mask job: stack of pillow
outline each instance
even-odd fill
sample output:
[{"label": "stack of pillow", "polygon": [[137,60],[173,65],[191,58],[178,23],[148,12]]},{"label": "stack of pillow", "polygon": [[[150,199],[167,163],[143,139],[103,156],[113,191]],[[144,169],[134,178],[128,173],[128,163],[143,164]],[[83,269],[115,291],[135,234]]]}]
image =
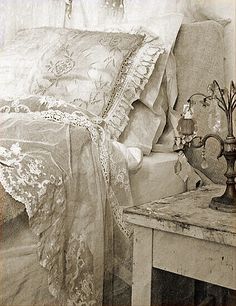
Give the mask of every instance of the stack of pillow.
[{"label": "stack of pillow", "polygon": [[147,155],[151,152],[153,144],[157,142],[162,133],[166,123],[166,113],[169,107],[167,97],[176,96],[167,92],[169,79],[165,72],[170,52],[182,22],[182,14],[170,14],[158,18],[140,21],[120,25],[114,29],[108,29],[103,26],[95,31],[60,28],[41,28],[24,30],[19,32],[14,41],[1,51],[0,62],[0,98],[9,97],[16,98],[31,95],[40,95],[53,96],[83,108],[103,118],[113,138],[118,139],[126,145],[138,147]]},{"label": "stack of pillow", "polygon": [[101,24],[94,29],[94,25],[83,30],[62,28],[42,28],[23,30],[18,33],[14,41],[0,52],[0,97],[8,96],[15,97],[31,95],[44,95],[53,96],[83,108],[103,118],[113,138],[123,143],[127,146],[140,148],[145,155],[149,155],[152,149],[159,151],[166,151],[166,141],[169,137],[169,144],[173,143],[173,125],[176,125],[176,115],[174,109],[177,96],[176,65],[171,50],[174,44],[184,16],[179,13],[172,13],[153,18],[153,12],[180,11],[185,14],[185,20],[195,21],[193,17],[208,19],[204,11],[205,1],[173,1],[170,7],[170,2],[150,0],[152,4],[144,9],[139,2],[132,1],[132,8],[137,7],[135,11],[129,8],[129,0],[126,4],[126,18],[130,22],[111,26]]}]

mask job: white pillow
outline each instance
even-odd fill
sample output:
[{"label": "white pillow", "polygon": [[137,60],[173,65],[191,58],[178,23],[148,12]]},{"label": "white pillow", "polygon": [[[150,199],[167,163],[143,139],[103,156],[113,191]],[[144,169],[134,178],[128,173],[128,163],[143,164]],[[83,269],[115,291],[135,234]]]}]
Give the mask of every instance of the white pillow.
[{"label": "white pillow", "polygon": [[[117,31],[132,33],[140,32],[140,28],[142,28],[152,34],[152,35],[160,38],[166,51],[165,54],[162,54],[156,64],[153,72],[141,95],[140,99],[145,105],[151,109],[153,109],[154,104],[157,99],[163,76],[170,51],[174,43],[183,20],[183,15],[180,13],[169,13],[164,15],[160,15],[167,11],[167,4],[170,1],[156,0],[148,0],[148,6],[141,4],[140,0],[130,0],[125,2],[125,17],[123,22],[116,23],[113,18],[104,18],[104,20],[97,25],[92,22],[84,22],[84,26],[79,27],[86,30],[106,31],[111,32],[109,31],[119,32]],[[172,6],[168,6],[169,10],[168,11],[176,11],[176,4]],[[75,27],[75,24],[71,25]]]},{"label": "white pillow", "polygon": [[160,16],[166,14],[176,12],[176,1],[174,0],[145,0],[147,1],[139,0],[126,0],[124,4],[125,4],[125,19],[129,22],[137,21],[138,20],[142,21],[147,20],[151,18],[156,18]]},{"label": "white pillow", "polygon": [[163,132],[166,121],[166,113],[162,106],[162,101],[159,102],[160,108],[156,114],[148,108],[142,103],[139,101],[135,101],[137,102],[133,103],[134,109],[130,111],[129,117],[129,121],[124,131],[120,136],[119,141],[124,144],[128,147],[137,147],[141,149],[144,155],[149,155],[152,149],[153,143],[155,143],[155,140],[159,138]]},{"label": "white pillow", "polygon": [[226,1],[220,1],[212,0],[177,0],[176,5],[176,7],[177,11],[184,14],[184,23],[189,23],[207,20],[212,20],[216,21],[222,25],[224,26],[228,24],[231,20],[231,19],[225,17],[222,12],[226,11],[225,10],[224,8],[228,5]]},{"label": "white pillow", "polygon": [[[147,20],[159,18],[161,16],[166,14],[179,12],[185,15],[184,22],[186,23],[207,20],[207,19],[216,21],[224,25],[230,21],[224,13],[228,11],[231,6],[232,0],[157,0],[124,0],[124,15],[123,19],[128,23],[138,22],[136,21],[139,20],[141,24]],[[80,28],[84,26],[93,26],[93,29],[101,24],[111,25],[119,24],[121,20],[121,17],[115,8],[113,14],[109,14],[105,6],[103,4],[106,2],[103,0],[73,0],[73,7],[71,19],[66,20],[67,22],[66,27],[75,27]]]},{"label": "white pillow", "polygon": [[145,105],[151,109],[155,109],[155,101],[159,102],[157,99],[162,80],[171,49],[174,44],[181,25],[182,24],[183,16],[182,14],[176,14],[172,13],[155,18],[147,20],[145,26],[147,28],[154,34],[160,37],[166,50],[166,53],[161,55],[156,64],[156,66],[152,74],[141,95],[140,99]]},{"label": "white pillow", "polygon": [[[171,48],[174,44],[183,19],[183,15],[179,13],[172,13],[153,18],[155,17],[132,20],[128,23],[121,23],[118,25],[113,25],[112,28],[115,31],[121,31],[125,32],[134,33],[141,27],[149,32],[154,36],[159,37],[162,42],[166,52],[160,56],[156,63],[155,68],[152,74],[141,95],[140,99],[148,108],[153,109],[158,96],[162,80]],[[105,30],[111,30],[111,27],[108,26],[106,21],[106,25],[100,25],[98,29]]]}]

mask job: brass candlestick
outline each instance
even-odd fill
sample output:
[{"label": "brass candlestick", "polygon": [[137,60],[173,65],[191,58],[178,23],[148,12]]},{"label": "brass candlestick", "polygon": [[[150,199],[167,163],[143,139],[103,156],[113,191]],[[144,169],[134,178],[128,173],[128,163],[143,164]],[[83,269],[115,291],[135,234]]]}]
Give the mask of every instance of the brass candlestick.
[{"label": "brass candlestick", "polygon": [[[236,174],[235,170],[236,150],[236,139],[233,132],[233,114],[236,107],[236,88],[233,80],[230,85],[230,90],[220,88],[219,83],[215,80],[208,86],[209,95],[198,93],[193,94],[188,100],[188,103],[185,107],[183,115],[179,121],[177,129],[178,129],[180,136],[175,138],[175,147],[178,140],[182,148],[187,146],[195,148],[205,147],[206,143],[209,138],[214,138],[220,143],[220,152],[217,158],[224,156],[227,163],[227,170],[225,174],[227,179],[225,193],[221,196],[212,198],[211,202],[209,206],[214,209],[226,212],[236,212],[236,197],[235,180]],[[197,102],[192,98],[197,97],[203,97],[203,100],[198,100],[205,107],[209,106],[212,103],[216,103],[221,110],[225,113],[227,121],[227,128],[228,132],[226,138],[222,139],[218,134],[213,133],[205,135],[203,138],[195,135],[195,122],[192,118],[193,109],[192,106]],[[202,163],[204,169],[204,162],[203,164]]]}]

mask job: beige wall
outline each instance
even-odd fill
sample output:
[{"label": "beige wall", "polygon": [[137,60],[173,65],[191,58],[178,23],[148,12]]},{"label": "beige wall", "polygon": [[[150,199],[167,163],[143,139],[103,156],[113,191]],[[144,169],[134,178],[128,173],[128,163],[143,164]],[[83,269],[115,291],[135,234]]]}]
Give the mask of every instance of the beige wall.
[{"label": "beige wall", "polygon": [[[231,23],[225,26],[224,32],[225,50],[225,86],[228,87],[231,80],[233,80],[236,84],[236,0],[215,0],[213,10],[220,16],[231,19]],[[235,122],[236,122],[236,112],[234,118]],[[235,128],[236,130],[236,125]]]},{"label": "beige wall", "polygon": [[236,80],[236,0],[172,0],[165,0],[172,3],[176,2],[176,10],[179,12],[184,14],[185,16],[184,22],[191,22],[203,20],[206,18],[209,19],[218,20],[231,19],[231,23],[227,24],[225,27],[224,40],[225,38],[225,74],[226,86],[230,80]]},{"label": "beige wall", "polygon": [[228,85],[230,80],[234,80],[236,83],[236,0],[215,0],[214,7],[215,12],[219,15],[226,18],[231,18],[231,23],[226,26],[225,29],[225,73],[226,85]]}]

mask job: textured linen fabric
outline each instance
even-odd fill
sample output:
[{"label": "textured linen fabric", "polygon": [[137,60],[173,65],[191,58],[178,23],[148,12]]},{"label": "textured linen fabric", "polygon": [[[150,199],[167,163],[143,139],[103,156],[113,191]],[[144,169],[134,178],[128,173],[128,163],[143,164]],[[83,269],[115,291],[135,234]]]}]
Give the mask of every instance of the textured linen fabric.
[{"label": "textured linen fabric", "polygon": [[150,79],[140,97],[141,101],[151,109],[155,108],[155,102],[158,101],[157,99],[162,80],[165,70],[169,55],[174,44],[179,31],[180,27],[182,23],[183,15],[179,14],[170,14],[162,16],[158,18],[147,19],[146,24],[153,28],[153,32],[161,38],[166,49],[166,53],[160,56],[160,57],[157,61],[155,68],[152,75],[151,75]]},{"label": "textured linen fabric", "polygon": [[173,147],[174,137],[176,134],[176,129],[178,122],[179,118],[179,114],[174,109],[177,100],[178,92],[177,84],[176,65],[176,60],[172,51],[167,62],[165,73],[165,86],[166,90],[163,93],[162,97],[164,100],[163,105],[165,105],[166,123],[163,132],[156,140],[157,140],[152,149],[155,152],[173,152]]},{"label": "textured linen fabric", "polygon": [[129,147],[133,147],[133,146],[137,147],[141,149],[144,155],[149,155],[151,151],[157,135],[161,135],[165,125],[166,121],[166,115],[161,105],[161,100],[159,105],[160,109],[158,113],[156,113],[148,108],[140,101],[136,101],[133,105],[134,109],[130,112],[129,117],[130,118],[127,126],[124,131],[120,136],[119,141]]},{"label": "textured linen fabric", "polygon": [[140,148],[145,155],[149,155],[152,150],[159,152],[172,152],[173,150],[174,129],[177,125],[179,116],[174,109],[178,93],[177,89],[176,68],[176,61],[172,51],[167,61],[164,75],[162,81],[157,99],[152,110],[148,108],[140,102],[133,103],[134,109],[129,115],[130,120],[125,130],[120,137],[120,141],[129,146],[136,146]]},{"label": "textured linen fabric", "polygon": [[[215,78],[224,87],[224,55],[223,32],[223,27],[218,23],[214,21],[207,21],[186,25],[182,25],[180,32],[177,39],[174,51],[176,59],[177,68],[178,94],[176,109],[180,115],[183,110],[183,106],[191,95],[195,93],[200,92],[207,94],[207,87]],[[202,169],[201,164],[202,160],[201,155],[201,149],[189,149],[186,153],[191,164],[195,167],[200,170],[215,182],[220,182],[224,181],[223,173],[225,172],[225,162],[221,159],[217,162],[216,157],[220,149],[218,143],[214,140],[208,140],[206,147],[206,156],[209,166],[207,169]],[[220,117],[222,129],[220,135],[226,135],[226,124],[224,114],[217,108],[202,107],[201,103],[197,103],[194,107],[194,118],[196,119],[198,128],[197,134],[202,136],[213,131],[214,124],[210,124],[211,127],[208,126],[211,120],[210,117],[213,116],[213,121]]]}]

